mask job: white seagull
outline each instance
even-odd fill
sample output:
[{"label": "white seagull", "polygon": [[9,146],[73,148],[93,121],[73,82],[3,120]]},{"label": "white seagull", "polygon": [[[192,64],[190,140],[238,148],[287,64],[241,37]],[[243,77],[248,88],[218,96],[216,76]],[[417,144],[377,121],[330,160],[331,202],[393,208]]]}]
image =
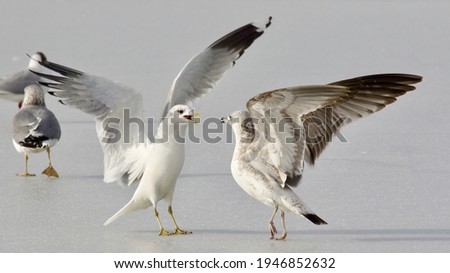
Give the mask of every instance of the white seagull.
[{"label": "white seagull", "polygon": [[299,185],[303,172],[304,162],[312,165],[337,131],[343,125],[362,117],[380,110],[388,104],[393,103],[397,97],[415,89],[412,85],[421,81],[422,77],[414,75],[402,74],[381,74],[355,78],[332,83],[325,85],[318,85],[291,87],[262,93],[248,100],[247,105],[248,111],[238,111],[222,118],[222,122],[229,122],[237,139],[231,165],[231,171],[234,178],[241,188],[255,199],[274,209],[269,221],[269,229],[272,240],[277,231],[273,222],[276,212],[281,209],[281,221],[284,233],[277,239],[282,240],[286,238],[285,213],[290,211],[305,217],[316,225],[328,224],[309,209],[291,188]]},{"label": "white seagull", "polygon": [[28,153],[37,153],[46,150],[48,155],[48,166],[42,173],[50,177],[58,177],[58,174],[51,164],[50,153],[50,148],[54,146],[59,140],[61,135],[60,125],[54,114],[46,108],[44,97],[44,92],[40,86],[36,85],[30,85],[25,88],[25,94],[22,106],[18,113],[14,116],[12,125],[13,129],[13,144],[17,151],[25,155],[25,172],[22,174],[18,174],[18,176],[35,176],[35,174],[28,173]]},{"label": "white seagull", "polygon": [[35,74],[30,71],[31,69],[36,71],[39,66],[38,61],[46,61],[46,56],[41,52],[35,52],[30,59],[27,69],[22,70],[10,76],[0,79],[0,98],[11,101],[19,103],[19,108],[21,107],[21,103],[24,97],[24,89],[29,85],[36,84],[42,78]]},{"label": "white seagull", "polygon": [[[126,185],[141,180],[131,200],[121,209],[104,223],[105,226],[126,213],[153,206],[155,216],[160,228],[160,235],[184,234],[190,233],[179,228],[173,215],[172,200],[176,181],[183,166],[185,149],[179,138],[184,136],[188,124],[196,114],[192,110],[196,100],[211,90],[216,83],[254,41],[262,35],[271,22],[271,16],[265,20],[245,25],[219,39],[191,59],[180,72],[171,86],[163,111],[162,120],[159,124],[156,139],[161,140],[151,144],[144,132],[139,132],[137,126],[131,126],[129,138],[114,139],[118,133],[125,133],[124,125],[130,127],[129,124],[124,124],[124,115],[142,118],[142,96],[130,88],[107,79],[89,74],[47,61],[40,62],[41,65],[51,70],[50,73],[36,73],[52,81],[41,84],[50,88],[49,93],[60,98],[62,103],[79,109],[84,112],[94,115],[96,119],[97,134],[104,153],[104,182],[119,181]],[[171,232],[166,231],[161,224],[156,204],[163,199],[168,203],[168,212],[173,222],[175,230]]]}]

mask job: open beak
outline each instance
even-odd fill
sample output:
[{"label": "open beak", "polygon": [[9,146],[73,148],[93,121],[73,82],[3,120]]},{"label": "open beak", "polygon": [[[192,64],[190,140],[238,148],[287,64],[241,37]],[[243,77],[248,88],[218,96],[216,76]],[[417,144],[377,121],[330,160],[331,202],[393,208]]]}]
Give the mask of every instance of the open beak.
[{"label": "open beak", "polygon": [[197,117],[201,117],[200,114],[196,113],[191,114],[193,115],[184,115],[183,117],[189,121],[194,123],[197,124],[199,123],[199,121],[192,118]]}]

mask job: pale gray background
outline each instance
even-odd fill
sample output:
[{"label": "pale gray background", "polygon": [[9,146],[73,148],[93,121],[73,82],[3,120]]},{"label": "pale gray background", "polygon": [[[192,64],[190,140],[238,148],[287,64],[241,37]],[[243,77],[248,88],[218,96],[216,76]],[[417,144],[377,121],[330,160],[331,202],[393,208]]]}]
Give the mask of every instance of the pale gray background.
[{"label": "pale gray background", "polygon": [[[41,50],[52,60],[88,72],[126,83],[144,93],[146,118],[159,115],[170,84],[184,64],[195,54],[226,33],[253,20],[273,16],[273,25],[246,53],[212,92],[200,102],[197,110],[203,117],[222,116],[245,105],[246,100],[257,93],[281,87],[304,84],[325,83],[366,74],[389,72],[415,73],[425,77],[418,89],[379,113],[346,127],[343,132],[349,143],[333,142],[322,155],[314,168],[307,167],[301,186],[296,191],[314,211],[328,222],[329,226],[314,226],[308,221],[292,214],[287,215],[288,239],[282,243],[268,240],[267,222],[272,210],[247,196],[234,182],[229,169],[233,148],[231,144],[188,144],[186,165],[176,187],[174,210],[181,227],[192,230],[195,234],[188,236],[160,237],[151,209],[130,214],[105,228],[101,224],[128,201],[135,189],[102,182],[102,153],[95,134],[94,123],[90,116],[58,104],[53,97],[47,96],[48,105],[61,121],[62,139],[54,149],[53,162],[61,177],[55,181],[45,177],[23,178],[14,176],[23,169],[23,157],[16,152],[11,144],[10,123],[18,107],[12,103],[0,100],[0,251],[6,252],[450,252],[449,123],[447,119],[450,94],[450,1],[199,1],[0,1],[2,15],[0,53],[0,75],[7,75],[26,67],[28,60],[25,54]],[[31,155],[29,166],[31,171],[38,173],[46,167],[46,154]],[[171,226],[162,202],[159,208],[165,224]]]}]

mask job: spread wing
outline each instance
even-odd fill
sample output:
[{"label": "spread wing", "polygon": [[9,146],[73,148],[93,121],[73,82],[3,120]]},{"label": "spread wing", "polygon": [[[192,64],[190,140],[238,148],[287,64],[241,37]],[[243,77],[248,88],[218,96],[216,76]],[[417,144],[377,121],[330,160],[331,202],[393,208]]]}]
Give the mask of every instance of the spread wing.
[{"label": "spread wing", "polygon": [[340,101],[348,95],[349,91],[343,87],[330,85],[328,86],[308,86],[285,88],[260,94],[252,98],[247,102],[247,106],[254,123],[255,133],[255,137],[247,155],[250,162],[253,166],[267,175],[273,178],[283,187],[286,185],[293,186],[297,186],[301,178],[304,164],[304,157],[306,146],[306,137],[304,128],[299,117],[323,107]]},{"label": "spread wing", "polygon": [[223,76],[227,70],[231,68],[248,47],[259,37],[263,34],[264,30],[271,24],[271,17],[261,21],[248,24],[239,28],[219,39],[204,50],[192,58],[179,73],[174,81],[167,97],[162,116],[165,117],[169,109],[173,106],[179,104],[184,104],[192,106],[199,98],[210,91],[214,86]]},{"label": "spread wing", "polygon": [[332,104],[303,115],[302,118],[306,132],[307,139],[306,144],[306,153],[305,158],[306,162],[312,165],[331,140],[334,134],[345,124],[376,112],[382,109],[387,105],[395,102],[397,97],[415,89],[412,85],[421,81],[422,77],[416,75],[402,74],[379,74],[359,77],[331,83],[326,86],[335,86],[345,88],[349,90],[349,96]]},{"label": "spread wing", "polygon": [[104,153],[104,182],[120,181],[125,184],[130,184],[142,176],[145,161],[141,151],[147,147],[147,137],[143,129],[136,126],[128,126],[124,131],[124,118],[142,118],[142,96],[138,93],[127,87],[104,78],[92,75],[61,65],[47,61],[40,61],[40,65],[48,69],[48,72],[33,72],[49,81],[40,83],[48,87],[51,95],[60,98],[61,103],[78,109],[95,117],[96,123],[97,135]]},{"label": "spread wing", "polygon": [[[119,180],[125,183],[129,184],[141,177],[145,166],[145,158],[142,154],[142,150],[147,144],[147,137],[144,132],[130,130],[130,143],[123,142],[124,137],[120,138],[118,142],[114,141],[114,132],[118,133],[123,132],[123,118],[125,110],[129,110],[130,116],[142,118],[142,99],[141,95],[126,87],[113,82],[107,79],[95,76],[67,67],[44,60],[39,62],[44,67],[49,69],[50,73],[44,73],[33,70],[34,73],[52,81],[43,84],[51,89],[49,93],[60,98],[62,103],[76,108],[84,112],[94,115],[97,119],[97,134],[104,152],[104,181],[109,182]],[[263,34],[264,30],[270,25],[271,17],[263,21],[246,25],[234,31],[215,42],[190,60],[176,78],[168,95],[163,112],[163,118],[172,106],[179,104],[192,104],[200,97],[209,91],[214,85],[256,39]],[[116,121],[111,125],[110,121]],[[135,126],[133,130],[139,130]]]}]

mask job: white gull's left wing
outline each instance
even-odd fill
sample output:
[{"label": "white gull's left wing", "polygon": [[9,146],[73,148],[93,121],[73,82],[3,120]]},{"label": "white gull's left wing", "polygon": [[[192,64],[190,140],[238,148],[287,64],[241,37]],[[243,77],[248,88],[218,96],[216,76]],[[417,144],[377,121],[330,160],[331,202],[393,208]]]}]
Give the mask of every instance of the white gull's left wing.
[{"label": "white gull's left wing", "polygon": [[192,107],[196,100],[211,90],[214,86],[222,77],[228,69],[232,67],[236,61],[253,42],[264,33],[271,23],[272,17],[266,19],[245,25],[233,31],[219,39],[201,52],[192,58],[179,73],[174,81],[167,97],[162,116],[165,117],[169,109],[173,106],[179,104],[186,104]]}]

